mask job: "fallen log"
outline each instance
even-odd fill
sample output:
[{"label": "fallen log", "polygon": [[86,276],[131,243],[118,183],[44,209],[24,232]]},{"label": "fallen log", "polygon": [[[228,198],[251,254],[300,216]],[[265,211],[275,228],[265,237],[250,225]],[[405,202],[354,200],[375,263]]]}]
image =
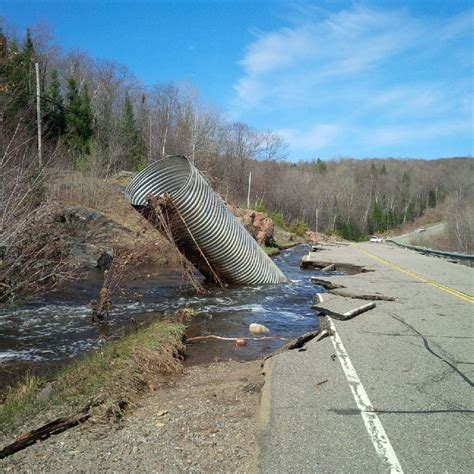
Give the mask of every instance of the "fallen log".
[{"label": "fallen log", "polygon": [[0,452],[0,460],[15,453],[39,441],[43,441],[53,435],[55,435],[86,421],[92,415],[88,412],[93,403],[91,401],[80,411],[72,415],[59,418],[42,426],[35,430],[22,434],[16,438],[16,441],[4,447]]},{"label": "fallen log", "polygon": [[376,304],[373,302],[367,304],[354,309],[344,313],[343,316],[345,317],[345,321],[352,318],[367,311],[376,307]]},{"label": "fallen log", "polygon": [[316,276],[312,276],[310,279],[311,282],[326,289],[327,290],[332,290],[340,288],[345,288],[345,286],[333,283],[333,282],[315,277]]},{"label": "fallen log", "polygon": [[387,296],[375,294],[359,294],[355,293],[345,290],[336,288],[336,289],[330,291],[330,293],[335,295],[353,299],[358,299],[372,301],[395,301],[395,298]]},{"label": "fallen log", "polygon": [[288,341],[288,338],[284,338],[279,336],[271,336],[249,337],[226,337],[215,335],[208,335],[204,336],[198,336],[186,338],[186,342],[191,341],[203,340],[210,339],[215,339],[228,341],[247,340],[258,340],[273,339],[277,339],[285,341]]},{"label": "fallen log", "polygon": [[292,340],[272,353],[267,355],[264,359],[265,360],[276,355],[289,350],[299,349],[303,347],[306,343],[314,339],[318,341],[329,335],[329,331],[325,330],[320,331],[314,331],[308,332],[297,338]]},{"label": "fallen log", "polygon": [[335,265],[333,264],[331,264],[321,269],[321,272],[328,272],[336,270],[335,269]]},{"label": "fallen log", "polygon": [[316,310],[320,313],[331,317],[334,319],[342,321],[346,321],[351,319],[358,315],[359,315],[374,308],[377,305],[373,302],[371,302],[359,307],[341,314],[337,312],[331,310],[327,308],[316,305],[312,305],[311,307]]}]

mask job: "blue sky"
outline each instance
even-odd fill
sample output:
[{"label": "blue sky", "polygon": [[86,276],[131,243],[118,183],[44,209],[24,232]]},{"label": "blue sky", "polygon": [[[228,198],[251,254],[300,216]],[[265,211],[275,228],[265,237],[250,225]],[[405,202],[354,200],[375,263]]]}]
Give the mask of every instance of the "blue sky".
[{"label": "blue sky", "polygon": [[204,98],[226,112],[230,120],[239,120],[261,129],[269,129],[279,132],[289,144],[288,156],[291,160],[342,157],[412,157],[427,158],[474,155],[473,85],[474,31],[472,1],[454,0],[373,1],[357,2],[333,0],[305,1],[156,1],[2,0],[0,14],[20,31],[41,21],[51,24],[57,41],[65,51],[81,49],[98,58],[110,59],[126,65],[146,84],[188,80],[198,87]]}]

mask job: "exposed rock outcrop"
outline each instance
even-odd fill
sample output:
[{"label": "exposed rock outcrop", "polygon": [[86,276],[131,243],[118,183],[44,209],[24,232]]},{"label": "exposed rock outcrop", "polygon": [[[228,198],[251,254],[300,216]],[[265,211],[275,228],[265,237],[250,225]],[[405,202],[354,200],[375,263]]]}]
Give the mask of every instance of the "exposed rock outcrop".
[{"label": "exposed rock outcrop", "polygon": [[96,268],[104,270],[110,268],[114,257],[114,252],[110,242],[120,233],[130,233],[130,230],[120,225],[108,218],[103,214],[95,210],[86,207],[67,205],[56,212],[53,219],[58,223],[63,225],[63,232],[68,242],[69,252],[69,257],[83,269],[91,269]]},{"label": "exposed rock outcrop", "polygon": [[228,209],[239,219],[248,232],[252,235],[259,245],[274,246],[275,244],[274,234],[275,230],[275,226],[273,220],[266,214],[262,212],[258,212],[251,209],[243,209],[231,205],[227,205]]}]

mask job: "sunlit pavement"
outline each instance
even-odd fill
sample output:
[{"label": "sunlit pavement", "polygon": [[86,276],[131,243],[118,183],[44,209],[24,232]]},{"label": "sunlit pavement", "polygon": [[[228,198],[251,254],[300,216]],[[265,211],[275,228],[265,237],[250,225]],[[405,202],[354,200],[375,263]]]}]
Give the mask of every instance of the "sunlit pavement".
[{"label": "sunlit pavement", "polygon": [[[270,395],[270,411],[262,437],[262,468],[264,472],[390,472],[472,472],[472,417],[474,410],[472,393],[473,365],[472,325],[474,284],[473,269],[385,244],[359,244],[346,247],[329,247],[321,253],[323,259],[362,265],[376,271],[350,276],[338,276],[330,279],[355,292],[376,292],[397,298],[392,302],[378,300],[376,308],[349,321],[335,321],[336,331],[360,383],[354,380],[340,362],[341,356],[331,338],[308,344],[305,352],[290,351],[274,358],[271,375],[266,378]],[[366,396],[357,401],[361,386]]]}]

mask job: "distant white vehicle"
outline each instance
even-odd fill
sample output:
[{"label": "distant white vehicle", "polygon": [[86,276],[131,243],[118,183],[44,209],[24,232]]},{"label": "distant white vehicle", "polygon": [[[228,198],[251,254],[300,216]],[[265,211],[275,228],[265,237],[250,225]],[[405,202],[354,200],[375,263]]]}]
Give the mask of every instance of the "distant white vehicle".
[{"label": "distant white vehicle", "polygon": [[382,239],[375,235],[373,235],[372,237],[371,235],[370,242],[372,242],[378,243],[382,242]]},{"label": "distant white vehicle", "polygon": [[426,230],[426,228],[422,227],[421,227],[417,229],[416,232],[421,233],[421,232],[425,232]]}]

